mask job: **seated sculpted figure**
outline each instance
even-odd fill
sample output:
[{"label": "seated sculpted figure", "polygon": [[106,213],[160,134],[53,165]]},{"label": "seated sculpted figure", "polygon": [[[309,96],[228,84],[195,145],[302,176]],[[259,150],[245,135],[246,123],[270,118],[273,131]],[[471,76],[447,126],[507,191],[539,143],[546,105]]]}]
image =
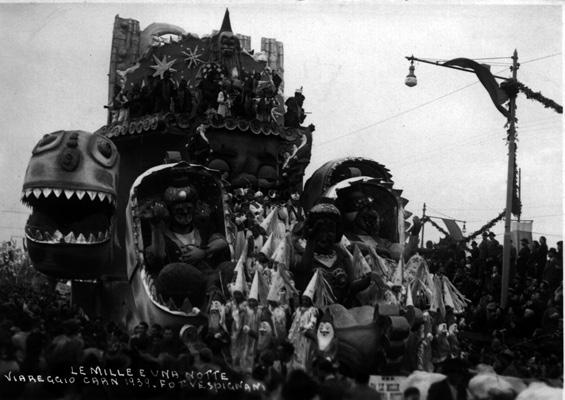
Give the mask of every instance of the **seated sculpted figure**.
[{"label": "seated sculpted figure", "polygon": [[167,224],[164,218],[151,218],[152,229],[151,244],[146,250],[146,257],[151,270],[159,270],[165,265],[178,262],[190,264],[202,270],[229,259],[229,249],[225,237],[220,233],[214,232],[211,228],[209,207],[199,199],[199,195],[195,187],[185,182],[176,182],[176,185],[167,188],[163,196],[167,210],[162,210],[163,206],[157,202],[153,207],[153,215],[169,215]]},{"label": "seated sculpted figure", "polygon": [[303,233],[306,240],[306,247],[301,262],[295,267],[294,274],[297,289],[303,290],[317,268],[323,272],[325,280],[329,283],[336,302],[348,306],[355,306],[355,294],[369,286],[371,279],[370,273],[358,279],[354,279],[353,265],[349,254],[339,244],[343,235],[342,218],[340,212],[333,204],[324,202],[313,206],[305,221]]}]

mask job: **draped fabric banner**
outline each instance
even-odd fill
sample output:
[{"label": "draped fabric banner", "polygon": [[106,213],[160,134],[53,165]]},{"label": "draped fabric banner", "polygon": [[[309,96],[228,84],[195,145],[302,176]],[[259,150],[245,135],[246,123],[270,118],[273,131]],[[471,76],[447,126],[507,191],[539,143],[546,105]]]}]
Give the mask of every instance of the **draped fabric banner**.
[{"label": "draped fabric banner", "polygon": [[449,236],[451,236],[455,241],[459,241],[463,240],[463,235],[461,230],[457,224],[455,220],[443,218],[442,219],[449,232]]},{"label": "draped fabric banner", "polygon": [[501,89],[490,71],[490,67],[486,65],[480,64],[470,59],[464,58],[457,58],[444,63],[441,65],[448,66],[456,66],[468,69],[472,69],[476,74],[479,80],[483,85],[489,94],[496,108],[508,119],[510,115],[509,111],[502,106],[509,98],[505,91]]}]

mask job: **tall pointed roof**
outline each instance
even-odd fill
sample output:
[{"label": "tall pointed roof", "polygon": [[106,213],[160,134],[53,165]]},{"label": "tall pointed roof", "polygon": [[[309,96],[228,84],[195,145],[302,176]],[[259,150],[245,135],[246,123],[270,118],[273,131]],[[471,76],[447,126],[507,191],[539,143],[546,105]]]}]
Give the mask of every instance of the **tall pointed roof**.
[{"label": "tall pointed roof", "polygon": [[229,14],[229,9],[226,8],[226,9],[223,20],[220,30],[220,34],[222,32],[232,32],[231,24]]}]

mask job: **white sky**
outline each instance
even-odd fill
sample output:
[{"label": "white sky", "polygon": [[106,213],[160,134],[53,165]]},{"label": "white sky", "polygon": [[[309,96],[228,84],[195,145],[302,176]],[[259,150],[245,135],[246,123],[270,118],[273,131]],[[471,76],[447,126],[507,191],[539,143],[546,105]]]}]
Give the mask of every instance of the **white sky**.
[{"label": "white sky", "polygon": [[[306,98],[305,109],[311,113],[305,122],[316,124],[312,160],[307,176],[327,160],[350,155],[368,156],[386,165],[408,200],[408,210],[420,214],[425,201],[432,216],[444,214],[467,221],[467,233],[473,232],[504,209],[507,166],[504,119],[494,107],[485,89],[477,83],[450,95],[446,95],[476,81],[475,75],[417,63],[418,86],[410,89],[403,84],[409,68],[405,56],[440,59],[510,57],[516,47],[522,64],[517,77],[526,85],[563,105],[562,7],[554,5],[424,5],[411,2],[213,2],[186,2],[177,4],[0,4],[0,49],[0,111],[0,183],[0,241],[22,233],[27,211],[19,202],[20,190],[31,149],[43,134],[62,129],[96,130],[106,122],[107,79],[114,15],[140,20],[141,29],[153,22],[168,22],[200,35],[219,29],[226,5],[230,10],[233,31],[252,36],[252,47],[259,50],[261,37],[274,37],[284,43],[286,95],[303,85]],[[522,171],[523,219],[534,219],[534,238],[544,233],[552,247],[562,233],[562,116],[520,95],[518,99],[518,164]],[[511,74],[506,66],[493,65],[492,71],[505,76]],[[434,228],[426,227],[426,238],[438,239]],[[502,222],[493,229],[497,233],[504,231]],[[548,55],[544,60],[527,62]]]}]

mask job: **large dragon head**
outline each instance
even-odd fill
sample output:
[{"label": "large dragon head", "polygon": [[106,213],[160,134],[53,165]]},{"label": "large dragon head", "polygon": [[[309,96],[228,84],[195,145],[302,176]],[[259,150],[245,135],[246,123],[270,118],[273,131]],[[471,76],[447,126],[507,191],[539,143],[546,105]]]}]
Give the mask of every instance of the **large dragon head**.
[{"label": "large dragon head", "polygon": [[26,172],[23,187],[22,202],[31,207],[32,211],[25,228],[28,250],[32,261],[37,269],[49,275],[66,279],[93,279],[101,276],[110,268],[112,248],[112,219],[116,204],[119,155],[115,145],[103,136],[82,131],[57,131],[43,136],[34,148]]}]

